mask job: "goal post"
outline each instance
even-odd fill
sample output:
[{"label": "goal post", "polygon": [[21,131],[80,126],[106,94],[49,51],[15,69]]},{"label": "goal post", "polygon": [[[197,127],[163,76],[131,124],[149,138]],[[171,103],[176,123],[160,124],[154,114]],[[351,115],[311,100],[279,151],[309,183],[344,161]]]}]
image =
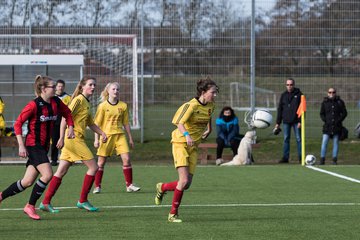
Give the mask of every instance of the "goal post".
[{"label": "goal post", "polygon": [[[230,82],[230,104],[233,109],[240,111],[251,111],[250,96],[251,87],[244,83],[234,82]],[[277,111],[277,99],[276,94],[274,91],[262,88],[256,87],[254,89],[256,96],[256,104],[255,109],[265,109],[271,111]]]},{"label": "goal post", "polygon": [[[29,100],[34,98],[34,90],[33,86],[35,77],[37,75],[47,75],[51,76],[59,68],[64,72],[72,72],[71,76],[78,78],[81,78],[83,74],[84,59],[83,55],[0,55],[0,66],[2,74],[0,74],[0,94],[5,100],[6,107],[5,116],[6,121],[12,125],[14,123],[17,116],[22,108]],[[67,82],[68,89],[72,88],[76,85],[78,81],[74,82],[71,81]]]},{"label": "goal post", "polygon": [[[92,100],[93,112],[98,104],[98,97],[108,82],[117,82],[121,85],[120,92],[120,100],[125,102],[129,105],[130,124],[132,128],[140,129],[139,114],[139,99],[138,66],[137,36],[134,34],[110,34],[106,35],[102,34],[35,34],[31,35],[21,34],[5,34],[0,36],[0,52],[4,58],[23,58],[22,63],[31,59],[36,59],[31,63],[27,62],[21,67],[18,66],[15,70],[27,70],[29,75],[19,74],[15,75],[20,77],[14,80],[18,86],[13,88],[16,94],[24,93],[28,95],[26,102],[33,93],[32,88],[20,89],[20,82],[27,82],[28,85],[33,83],[35,75],[39,74],[48,75],[56,79],[60,78],[66,81],[66,90],[69,94],[74,90],[73,86],[84,75],[94,76],[97,80],[97,87]],[[73,61],[74,56],[83,56],[80,75],[62,72],[65,66]],[[7,79],[11,75],[13,70],[5,65],[0,65],[1,70],[9,73],[0,77],[0,87],[4,90],[3,86],[12,86]]]}]

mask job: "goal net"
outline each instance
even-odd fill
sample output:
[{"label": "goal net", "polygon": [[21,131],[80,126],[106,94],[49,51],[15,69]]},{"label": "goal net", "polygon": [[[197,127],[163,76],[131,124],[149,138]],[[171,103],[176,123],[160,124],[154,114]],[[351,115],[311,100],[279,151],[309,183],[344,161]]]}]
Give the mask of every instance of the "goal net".
[{"label": "goal net", "polygon": [[[244,83],[234,82],[230,82],[230,104],[233,109],[240,111],[250,111],[251,109],[250,93],[251,89],[249,85]],[[266,109],[270,111],[277,111],[277,100],[275,92],[263,88],[255,87],[254,89],[256,97],[255,104],[255,109]]]},{"label": "goal net", "polygon": [[[66,64],[67,60],[60,64],[49,64],[45,61],[38,61],[25,65],[0,65],[1,72],[0,79],[0,95],[11,98],[16,97],[16,101],[15,105],[22,106],[34,97],[32,85],[35,76],[39,74],[48,75],[55,79],[63,79],[66,83],[66,92],[71,94],[79,80],[84,75],[91,75],[97,79],[97,85],[95,94],[91,99],[94,113],[98,104],[98,97],[108,82],[117,82],[121,85],[120,94],[120,100],[128,104],[131,123],[132,128],[140,128],[139,117],[138,85],[137,40],[136,35],[80,35],[53,34],[49,35],[0,35],[0,54],[5,55],[40,55],[47,56],[66,55],[71,63],[72,55],[82,55],[84,60],[80,73],[78,67],[74,67]],[[13,118],[18,114],[15,110],[13,114]],[[3,89],[7,89],[6,93]]]}]

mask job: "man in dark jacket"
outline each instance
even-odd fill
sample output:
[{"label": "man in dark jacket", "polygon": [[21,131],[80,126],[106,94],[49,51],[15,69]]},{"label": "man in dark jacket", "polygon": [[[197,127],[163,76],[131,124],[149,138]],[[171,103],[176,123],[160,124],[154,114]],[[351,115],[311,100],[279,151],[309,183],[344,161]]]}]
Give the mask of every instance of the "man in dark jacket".
[{"label": "man in dark jacket", "polygon": [[300,119],[297,114],[297,110],[300,104],[302,94],[299,88],[295,88],[295,80],[289,77],[286,81],[286,91],[282,93],[280,99],[278,107],[277,118],[275,128],[276,129],[280,127],[281,122],[283,122],[284,145],[283,146],[283,156],[279,163],[289,163],[290,148],[290,144],[291,128],[293,128],[297,144],[298,158],[301,163],[301,138],[300,131],[301,123]]},{"label": "man in dark jacket", "polygon": [[323,134],[321,150],[321,156],[320,165],[324,165],[325,161],[326,151],[329,138],[333,138],[333,150],[332,154],[333,160],[333,164],[337,164],[337,160],[339,143],[339,138],[342,128],[342,123],[347,116],[347,112],[346,107],[344,101],[340,99],[340,97],[336,95],[336,91],[335,88],[329,88],[327,97],[325,97],[321,105],[320,116],[324,123],[323,128]]}]

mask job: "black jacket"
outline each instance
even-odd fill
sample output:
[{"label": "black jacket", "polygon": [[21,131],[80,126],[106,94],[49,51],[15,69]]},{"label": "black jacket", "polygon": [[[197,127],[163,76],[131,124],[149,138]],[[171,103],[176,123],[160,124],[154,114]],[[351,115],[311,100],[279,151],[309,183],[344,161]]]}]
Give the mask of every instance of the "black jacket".
[{"label": "black jacket", "polygon": [[332,98],[325,97],[321,105],[320,116],[323,122],[324,122],[323,129],[323,133],[326,134],[332,135],[336,134],[340,134],[342,127],[342,123],[346,117],[347,116],[347,112],[345,104],[343,100],[341,100],[339,96],[334,96],[336,97]]},{"label": "black jacket", "polygon": [[299,119],[296,112],[300,104],[302,94],[299,88],[293,88],[295,89],[291,92],[286,91],[282,93],[280,99],[278,107],[277,118],[276,122],[277,124],[281,124],[281,122],[289,124],[292,124],[300,122],[300,117]]}]

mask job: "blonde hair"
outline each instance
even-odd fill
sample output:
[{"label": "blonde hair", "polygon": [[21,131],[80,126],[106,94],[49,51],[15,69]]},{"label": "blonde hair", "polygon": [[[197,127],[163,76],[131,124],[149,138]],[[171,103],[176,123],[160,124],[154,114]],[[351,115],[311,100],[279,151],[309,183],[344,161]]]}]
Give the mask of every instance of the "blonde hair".
[{"label": "blonde hair", "polygon": [[99,98],[99,102],[103,102],[107,100],[108,100],[109,96],[109,95],[108,91],[111,85],[116,85],[120,90],[120,84],[117,82],[111,82],[107,84],[104,89],[101,93]]},{"label": "blonde hair", "polygon": [[49,82],[54,80],[51,78],[47,76],[38,75],[35,77],[34,88],[35,94],[38,98],[41,95],[42,91],[42,87],[46,87],[49,86]]},{"label": "blonde hair", "polygon": [[87,82],[87,81],[92,79],[92,80],[96,81],[96,78],[94,77],[88,76],[84,76],[79,82],[76,87],[71,97],[71,101],[77,96],[82,93],[83,89],[83,86],[85,86]]}]

